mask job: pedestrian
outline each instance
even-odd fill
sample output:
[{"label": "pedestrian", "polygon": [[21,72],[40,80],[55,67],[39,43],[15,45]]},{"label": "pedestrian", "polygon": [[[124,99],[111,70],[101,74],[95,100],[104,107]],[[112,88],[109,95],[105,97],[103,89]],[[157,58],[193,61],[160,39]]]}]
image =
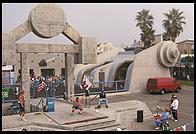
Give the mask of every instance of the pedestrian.
[{"label": "pedestrian", "polygon": [[25,91],[23,90],[21,90],[19,97],[20,113],[21,118],[22,117],[21,119],[24,121],[27,121],[24,116],[25,116],[25,96],[24,98]]},{"label": "pedestrian", "polygon": [[175,96],[175,94],[172,94],[171,97],[169,105],[170,110],[170,118],[172,118],[172,113],[171,110],[172,111],[170,107],[174,99],[173,100],[173,96]]},{"label": "pedestrian", "polygon": [[163,110],[163,111],[159,118],[157,118],[157,115],[154,115],[155,119],[155,123],[156,127],[155,129],[160,129],[160,128],[163,123],[167,123],[169,118],[169,109],[167,108],[158,108],[162,110]]},{"label": "pedestrian", "polygon": [[102,90],[99,95],[100,95],[99,103],[97,108],[101,108],[101,104],[103,104],[103,102],[106,106],[107,109],[108,107],[108,101],[106,97],[106,92],[105,94],[104,90]]},{"label": "pedestrian", "polygon": [[90,101],[89,103],[90,99],[89,101],[90,94],[89,91],[89,87],[86,82],[87,81],[84,81],[81,86],[82,90],[83,88],[84,94],[83,99],[85,96],[85,99],[86,107],[90,107],[90,103],[89,105]]},{"label": "pedestrian", "polygon": [[187,73],[187,81],[190,81],[190,77]]},{"label": "pedestrian", "polygon": [[73,114],[75,110],[81,110],[77,113],[80,114],[81,114],[81,113],[83,109],[78,96],[77,98],[76,96],[76,100],[75,101],[71,99],[70,100],[74,102],[74,105],[72,107],[72,112]]},{"label": "pedestrian", "polygon": [[173,95],[172,99],[172,103],[171,103],[170,107],[172,114],[172,118],[176,123],[178,120],[177,112],[179,105],[179,101],[176,96],[177,95]]}]

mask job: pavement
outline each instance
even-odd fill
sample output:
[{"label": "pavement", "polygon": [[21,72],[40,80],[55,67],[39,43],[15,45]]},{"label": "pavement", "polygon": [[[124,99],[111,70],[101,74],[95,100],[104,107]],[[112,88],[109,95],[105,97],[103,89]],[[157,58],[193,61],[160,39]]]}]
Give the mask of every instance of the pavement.
[{"label": "pavement", "polygon": [[[66,102],[61,98],[57,98],[55,102],[55,112],[35,112],[26,114],[27,122],[22,121],[19,115],[2,116],[2,131],[19,131],[25,128],[31,131],[63,131],[94,130],[101,131],[106,130],[110,130],[117,131],[117,127],[121,130],[132,131],[161,131],[159,130],[155,130],[154,119],[151,114],[156,113],[156,106],[158,105],[163,107],[168,106],[171,94],[172,93],[168,93],[164,95],[153,94],[143,93],[132,94],[124,93],[114,93],[112,94],[106,94],[109,101],[109,108],[105,108],[103,105],[101,109],[95,109],[98,103],[98,98],[92,103],[90,108],[84,108],[84,113],[80,114],[75,113],[71,115],[71,110],[72,104]],[[180,101],[179,112],[179,119],[177,123],[172,120],[168,120],[172,130],[173,129],[182,126],[186,124],[191,124],[187,128],[187,130],[192,131],[194,130],[194,88],[184,87],[180,93],[175,93]],[[136,110],[143,109],[144,111],[144,122],[136,122],[137,114]],[[104,125],[112,128],[110,129],[104,129]],[[92,99],[95,96],[91,96]]]}]

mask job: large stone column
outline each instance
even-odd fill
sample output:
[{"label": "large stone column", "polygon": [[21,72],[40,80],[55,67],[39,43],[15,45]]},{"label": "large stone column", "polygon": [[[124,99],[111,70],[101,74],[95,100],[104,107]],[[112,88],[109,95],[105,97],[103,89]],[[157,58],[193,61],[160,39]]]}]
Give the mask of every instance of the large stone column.
[{"label": "large stone column", "polygon": [[75,66],[74,61],[74,54],[70,53],[66,53],[68,54],[65,54],[65,75],[66,83],[66,87],[68,90],[68,96],[72,97],[73,99],[74,95],[74,80],[75,82],[74,74],[74,70]]},{"label": "large stone column", "polygon": [[29,74],[29,57],[28,53],[20,53],[20,58],[21,70],[22,82],[21,80],[22,90],[26,91],[25,92],[25,106],[26,112],[30,112],[30,89]]}]

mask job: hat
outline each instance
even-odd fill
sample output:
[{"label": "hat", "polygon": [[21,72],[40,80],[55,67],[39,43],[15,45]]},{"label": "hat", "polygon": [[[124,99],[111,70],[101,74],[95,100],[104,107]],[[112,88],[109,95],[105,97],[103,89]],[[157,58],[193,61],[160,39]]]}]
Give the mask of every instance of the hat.
[{"label": "hat", "polygon": [[177,98],[176,95],[173,95],[173,98]]}]

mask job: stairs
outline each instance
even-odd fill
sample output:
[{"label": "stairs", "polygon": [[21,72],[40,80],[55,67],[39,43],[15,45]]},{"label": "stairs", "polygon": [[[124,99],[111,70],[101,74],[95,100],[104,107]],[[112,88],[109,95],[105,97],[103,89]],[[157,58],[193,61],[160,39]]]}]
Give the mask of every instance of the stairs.
[{"label": "stairs", "polygon": [[30,124],[32,125],[25,126],[15,127],[7,129],[2,129],[2,131],[22,131],[22,129],[26,129],[28,131],[71,131],[69,129],[61,128],[55,127],[57,128],[53,127],[42,126],[40,125],[41,126]]},{"label": "stairs", "polygon": [[107,118],[103,119],[98,119],[100,120],[86,122],[75,124],[71,126],[73,131],[110,131],[114,130],[118,127],[120,127],[120,124],[119,123],[115,123],[117,122],[113,119]]}]

